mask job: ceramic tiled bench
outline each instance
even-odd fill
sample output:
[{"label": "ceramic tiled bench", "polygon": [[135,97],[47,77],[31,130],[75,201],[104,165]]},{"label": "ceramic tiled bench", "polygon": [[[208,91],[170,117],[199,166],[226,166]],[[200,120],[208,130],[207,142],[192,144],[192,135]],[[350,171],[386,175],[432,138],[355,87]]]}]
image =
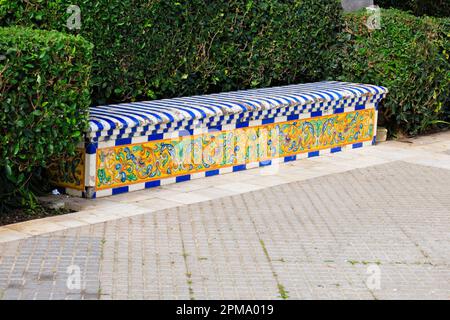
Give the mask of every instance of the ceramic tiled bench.
[{"label": "ceramic tiled bench", "polygon": [[85,143],[79,147],[79,154],[63,166],[54,165],[50,168],[53,176],[52,180],[68,194],[90,198],[106,196],[235,171],[316,156],[325,153],[339,152],[346,148],[358,148],[375,143],[378,104],[386,95],[387,89],[379,86],[336,82],[315,83],[241,91],[199,96],[92,107],[90,111],[90,127],[85,136]]}]

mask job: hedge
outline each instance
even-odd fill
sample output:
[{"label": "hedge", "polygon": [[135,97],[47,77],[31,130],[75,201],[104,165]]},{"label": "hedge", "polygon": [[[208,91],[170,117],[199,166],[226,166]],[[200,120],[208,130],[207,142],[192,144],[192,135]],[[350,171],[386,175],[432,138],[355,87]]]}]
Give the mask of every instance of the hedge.
[{"label": "hedge", "polygon": [[426,15],[440,17],[450,17],[450,0],[376,0],[375,3],[385,8],[395,8],[403,10],[411,11],[413,14],[421,16],[422,15]]},{"label": "hedge", "polygon": [[69,15],[65,12],[73,1],[61,0],[8,0],[0,10],[0,21],[7,25],[17,24],[78,33],[95,44],[93,72],[93,98],[96,103],[162,98],[240,89],[320,80],[324,78],[325,69],[332,61],[328,49],[336,43],[337,34],[342,23],[340,0],[257,0],[208,1],[207,5],[201,0],[174,1],[158,0],[153,1],[135,0],[80,0],[75,3],[81,8],[81,30],[67,30],[66,21]]},{"label": "hedge", "polygon": [[44,167],[55,157],[73,153],[76,145],[79,141],[87,125],[87,110],[91,103],[89,82],[92,54],[92,45],[80,37],[53,32],[34,30],[26,28],[12,27],[0,29],[0,101],[0,173],[0,209],[19,195],[27,202],[33,201],[32,193],[28,193],[29,183],[40,167]]},{"label": "hedge", "polygon": [[449,34],[450,19],[420,18],[395,9],[381,11],[381,30],[369,30],[365,24],[368,14],[364,11],[346,15],[345,31],[341,36],[342,45],[337,50],[336,57],[341,68],[339,80],[372,83],[388,87],[390,92],[381,110],[381,120],[394,132],[400,131],[410,135],[414,135],[423,132],[440,125],[449,126],[444,121],[448,121],[450,97],[450,66],[449,57],[450,49]]}]

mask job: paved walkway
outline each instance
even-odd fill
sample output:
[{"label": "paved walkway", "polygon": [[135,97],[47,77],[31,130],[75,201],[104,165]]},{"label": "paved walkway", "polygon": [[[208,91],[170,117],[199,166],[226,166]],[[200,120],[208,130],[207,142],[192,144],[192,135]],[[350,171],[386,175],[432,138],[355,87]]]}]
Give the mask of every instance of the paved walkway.
[{"label": "paved walkway", "polygon": [[7,299],[334,299],[450,299],[450,131],[405,142],[390,142],[369,148],[281,165],[272,176],[258,169],[185,183],[97,201],[66,199],[66,203],[84,210],[78,213],[0,228],[0,298]]}]

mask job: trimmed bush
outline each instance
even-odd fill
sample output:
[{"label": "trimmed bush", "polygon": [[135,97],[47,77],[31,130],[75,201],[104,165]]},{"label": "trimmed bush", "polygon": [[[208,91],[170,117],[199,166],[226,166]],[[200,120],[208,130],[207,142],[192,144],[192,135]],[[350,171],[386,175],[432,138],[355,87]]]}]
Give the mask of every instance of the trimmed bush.
[{"label": "trimmed bush", "polygon": [[95,44],[93,72],[93,100],[98,103],[172,97],[292,83],[315,81],[323,79],[325,68],[331,61],[328,49],[335,44],[338,31],[342,23],[340,0],[257,0],[206,1],[194,0],[184,1],[104,0],[98,1],[80,0],[75,3],[81,8],[81,30],[69,31],[65,24],[69,16],[66,10],[73,1],[61,0],[32,0],[28,1],[8,0],[0,10],[0,21],[8,25],[17,24],[69,32],[76,32]]},{"label": "trimmed bush", "polygon": [[450,17],[450,0],[375,0],[375,3],[385,8],[395,8],[403,10],[411,11],[413,14],[421,16],[422,15],[426,15],[440,17]]},{"label": "trimmed bush", "polygon": [[449,19],[419,18],[399,10],[391,9],[381,11],[381,30],[370,30],[366,27],[367,13],[363,11],[347,15],[345,29],[341,38],[342,46],[338,48],[336,55],[337,63],[341,67],[339,80],[357,82],[371,83],[388,87],[390,91],[381,109],[381,120],[393,131],[401,132],[412,135],[424,132],[436,126],[449,124],[442,122],[448,120],[448,113],[450,92],[449,31]]},{"label": "trimmed bush", "polygon": [[20,197],[28,203],[33,201],[33,196],[28,191],[29,184],[35,174],[39,172],[39,167],[44,167],[55,157],[73,153],[87,125],[87,110],[91,103],[89,78],[91,65],[92,45],[80,37],[53,32],[35,30],[24,28],[10,27],[12,28],[0,28],[0,150],[0,211],[7,201]]}]

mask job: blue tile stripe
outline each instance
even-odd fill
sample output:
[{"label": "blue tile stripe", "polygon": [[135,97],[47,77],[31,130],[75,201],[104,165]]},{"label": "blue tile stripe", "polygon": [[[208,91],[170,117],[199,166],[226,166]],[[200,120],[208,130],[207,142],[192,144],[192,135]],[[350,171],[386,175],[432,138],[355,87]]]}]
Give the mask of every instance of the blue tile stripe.
[{"label": "blue tile stripe", "polygon": [[86,148],[86,153],[89,154],[95,154],[98,147],[98,143],[87,143],[86,147],[85,150]]},{"label": "blue tile stripe", "polygon": [[260,167],[263,167],[272,165],[272,160],[266,160],[264,161],[260,161],[259,164]]},{"label": "blue tile stripe", "polygon": [[114,188],[112,190],[112,195],[116,195],[118,194],[125,193],[129,192],[129,187],[127,186],[122,186],[124,187],[120,187]]},{"label": "blue tile stripe", "polygon": [[151,188],[157,187],[161,185],[161,181],[159,180],[155,180],[157,181],[153,181],[145,182],[145,187],[146,189]]},{"label": "blue tile stripe", "polygon": [[189,174],[187,175],[177,176],[176,179],[177,184],[179,182],[187,181],[191,180],[191,175]]},{"label": "blue tile stripe", "polygon": [[243,165],[239,165],[233,166],[233,172],[236,172],[246,170],[246,164],[241,164]]},{"label": "blue tile stripe", "polygon": [[115,144],[116,146],[127,145],[132,143],[132,139],[130,138],[123,138],[115,140]]},{"label": "blue tile stripe", "polygon": [[296,155],[292,155],[294,156],[288,156],[284,157],[284,162],[286,162],[295,161],[296,159]]},{"label": "blue tile stripe", "polygon": [[340,152],[342,151],[342,147],[335,147],[334,149],[333,147],[330,151],[331,153],[335,153]]},{"label": "blue tile stripe", "polygon": [[323,112],[322,114],[322,111],[313,111],[315,112],[311,112],[311,118],[319,117],[322,116]]},{"label": "blue tile stripe", "polygon": [[205,176],[208,177],[212,176],[219,175],[219,173],[220,173],[218,169],[216,170],[210,170],[205,172]]}]

